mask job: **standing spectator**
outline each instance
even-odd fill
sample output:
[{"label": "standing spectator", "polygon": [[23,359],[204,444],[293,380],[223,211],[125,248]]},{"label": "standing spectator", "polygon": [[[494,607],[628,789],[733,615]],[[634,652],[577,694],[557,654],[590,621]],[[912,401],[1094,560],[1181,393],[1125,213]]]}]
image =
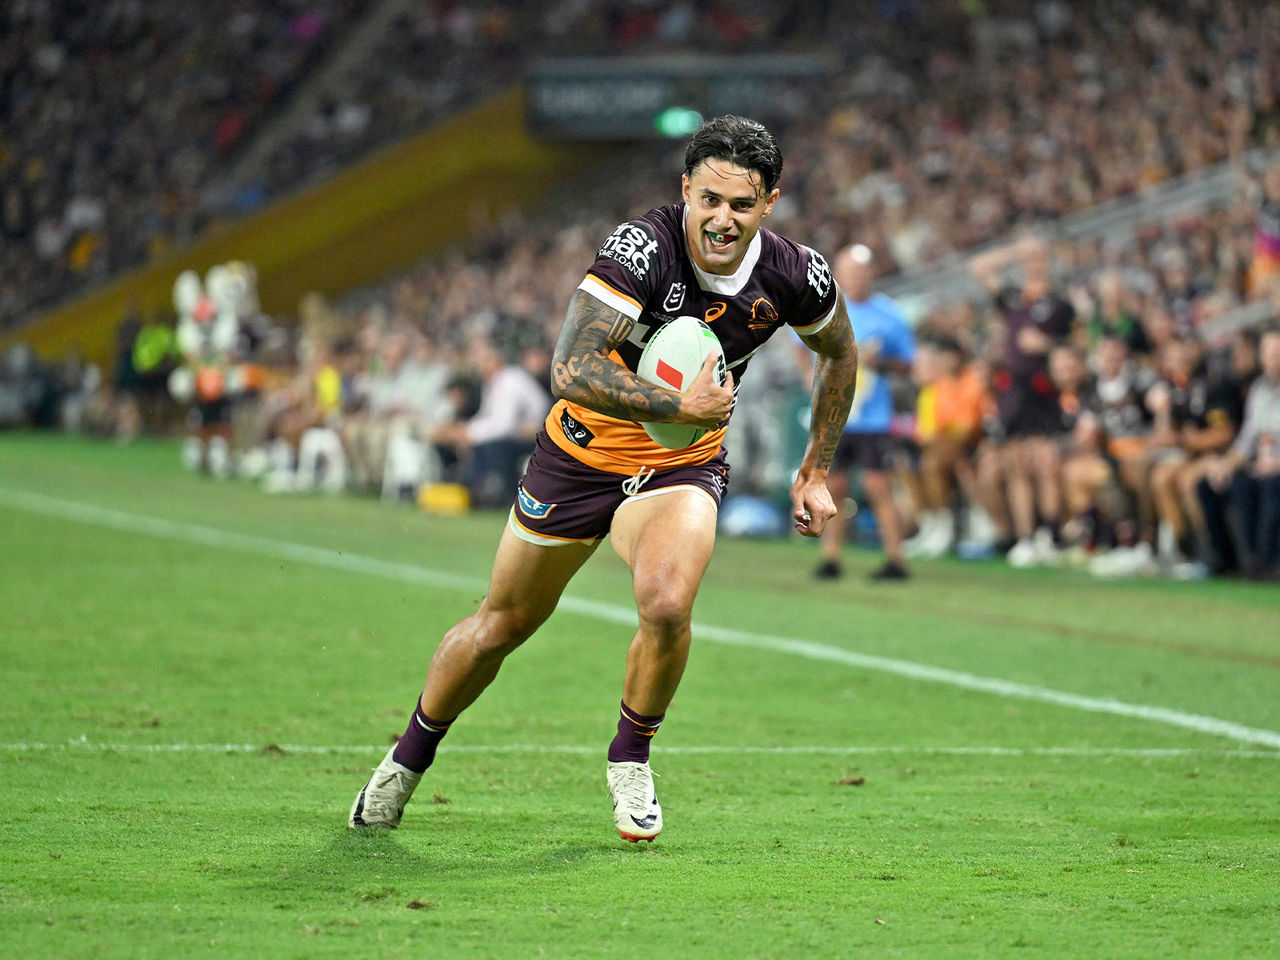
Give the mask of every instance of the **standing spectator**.
[{"label": "standing spectator", "polygon": [[138,330],[132,346],[131,361],[140,421],[145,429],[163,432],[170,424],[172,409],[168,384],[169,376],[175,368],[177,356],[174,328],[171,321],[154,313]]},{"label": "standing spectator", "polygon": [[1268,330],[1260,340],[1261,373],[1249,389],[1242,426],[1230,449],[1207,469],[1197,488],[1213,550],[1213,573],[1239,572],[1263,579],[1276,579],[1280,562],[1280,330]]},{"label": "standing spectator", "polygon": [[903,561],[902,522],[893,496],[892,483],[895,446],[889,430],[894,408],[889,376],[909,374],[915,350],[914,339],[901,307],[885,294],[873,291],[874,273],[870,248],[858,243],[839,252],[833,263],[833,272],[845,298],[859,353],[859,371],[853,405],[826,481],[838,511],[824,529],[819,542],[823,561],[814,574],[821,579],[838,578],[842,573],[840,558],[848,518],[844,505],[849,493],[851,469],[861,471],[862,484],[873,510],[886,562],[869,576],[874,580],[903,580],[909,576]]},{"label": "standing spectator", "polygon": [[[1071,304],[1052,289],[1047,247],[1042,240],[1030,236],[1016,243],[996,248],[972,259],[970,266],[975,277],[994,298],[994,306],[1002,325],[1002,353],[992,379],[1002,437],[1001,461],[1009,507],[1017,541],[1009,553],[1009,562],[1018,567],[1053,562],[1060,518],[1059,457],[1049,437],[1057,431],[1060,420],[1057,396],[1048,372],[1048,357],[1053,347],[1065,343],[1072,332],[1075,314]],[[1014,262],[1021,262],[1021,287],[1004,283],[1001,272]]]},{"label": "standing spectator", "polygon": [[1267,166],[1257,188],[1256,219],[1252,256],[1247,279],[1248,293],[1251,298],[1265,297],[1280,275],[1280,160],[1274,160]]}]

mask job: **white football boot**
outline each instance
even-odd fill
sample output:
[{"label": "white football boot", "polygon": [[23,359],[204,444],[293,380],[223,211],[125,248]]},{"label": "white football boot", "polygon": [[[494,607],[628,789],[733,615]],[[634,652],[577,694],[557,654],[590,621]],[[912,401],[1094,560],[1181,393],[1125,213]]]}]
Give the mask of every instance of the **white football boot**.
[{"label": "white football boot", "polygon": [[652,781],[653,773],[647,763],[627,762],[607,762],[607,780],[614,807],[615,824],[621,837],[634,843],[640,840],[652,841],[661,831],[663,826],[661,808],[656,798]]},{"label": "white football boot", "polygon": [[947,554],[953,549],[956,537],[954,515],[948,510],[940,510],[935,512],[929,531],[918,546],[918,557],[928,559],[939,558]]},{"label": "white football boot", "polygon": [[935,511],[924,511],[919,516],[917,533],[903,541],[902,548],[903,555],[907,558],[912,559],[921,557],[926,546],[934,535],[934,529],[937,522],[937,515]]},{"label": "white football boot", "polygon": [[352,806],[349,818],[349,825],[352,829],[375,826],[396,828],[400,822],[404,807],[424,774],[409,769],[393,759],[394,745],[375,769],[370,779],[361,790]]},{"label": "white football boot", "polygon": [[1030,537],[1024,537],[1017,541],[1007,554],[1007,561],[1011,567],[1022,569],[1029,568],[1037,565],[1037,553],[1035,545]]}]

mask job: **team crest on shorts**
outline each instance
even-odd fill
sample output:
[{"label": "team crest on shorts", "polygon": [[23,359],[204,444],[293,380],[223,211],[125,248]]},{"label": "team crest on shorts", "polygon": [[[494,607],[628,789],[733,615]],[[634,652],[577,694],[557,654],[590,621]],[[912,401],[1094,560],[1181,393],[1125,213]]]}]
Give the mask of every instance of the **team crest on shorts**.
[{"label": "team crest on shorts", "polygon": [[555,508],[556,504],[549,504],[541,502],[528,493],[522,485],[518,489],[518,502],[521,512],[532,519],[543,519]]}]

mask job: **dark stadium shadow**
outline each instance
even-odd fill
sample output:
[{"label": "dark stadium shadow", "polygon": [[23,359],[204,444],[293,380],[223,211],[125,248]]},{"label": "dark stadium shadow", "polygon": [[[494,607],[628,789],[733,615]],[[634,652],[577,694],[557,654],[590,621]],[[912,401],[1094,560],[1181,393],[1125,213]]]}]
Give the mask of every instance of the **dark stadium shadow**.
[{"label": "dark stadium shadow", "polygon": [[434,834],[421,830],[377,830],[346,832],[332,836],[325,848],[311,857],[320,868],[336,874],[347,872],[356,877],[366,877],[376,873],[385,878],[404,872],[417,877],[426,872],[438,880],[499,871],[508,876],[539,875],[575,869],[585,862],[625,856],[663,854],[661,845],[631,844],[614,837],[586,837],[580,842],[548,837],[526,836],[521,841],[450,830]]},{"label": "dark stadium shadow", "polygon": [[551,876],[612,868],[621,858],[667,856],[672,852],[660,843],[633,845],[597,830],[580,838],[531,833],[521,835],[438,824],[434,830],[421,825],[413,829],[352,831],[344,826],[312,834],[309,841],[296,838],[270,845],[269,854],[259,848],[252,860],[227,870],[223,882],[286,910],[337,901],[395,909],[430,910],[450,904],[454,890],[479,883],[514,889]]}]

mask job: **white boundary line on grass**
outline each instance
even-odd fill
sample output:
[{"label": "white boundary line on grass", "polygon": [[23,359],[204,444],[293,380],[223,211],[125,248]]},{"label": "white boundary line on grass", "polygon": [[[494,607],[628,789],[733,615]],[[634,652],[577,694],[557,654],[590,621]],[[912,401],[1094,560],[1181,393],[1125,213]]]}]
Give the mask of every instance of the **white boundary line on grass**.
[{"label": "white boundary line on grass", "polygon": [[[1042,747],[861,745],[724,746],[668,746],[654,744],[654,754],[675,756],[744,754],[790,756],[814,755],[856,757],[865,755],[1106,758],[1145,758],[1261,759],[1280,760],[1280,751],[1182,748]],[[386,746],[348,745],[174,743],[154,744],[92,741],[82,737],[63,742],[32,742],[0,743],[0,753],[33,753],[67,751],[82,751],[94,753],[193,753],[268,754],[275,753],[313,755],[336,754],[381,754]],[[600,753],[600,746],[553,744],[453,745],[443,744],[440,753],[494,754],[594,755]]]},{"label": "white boundary line on grass", "polygon": [[[1246,726],[1228,720],[1161,707],[1093,697],[897,659],[864,654],[813,641],[749,632],[695,621],[694,634],[699,641],[759,649],[896,675],[1014,699],[1044,702],[1088,712],[1136,718],[1223,737],[1245,744],[1280,748],[1280,732]],[[305,563],[333,569],[472,593],[486,591],[488,582],[479,578],[461,576],[416,565],[164,519],[28,492],[0,488],[0,504],[23,511],[134,533]],[[564,595],[558,609],[634,628],[637,622],[633,608]]]}]

